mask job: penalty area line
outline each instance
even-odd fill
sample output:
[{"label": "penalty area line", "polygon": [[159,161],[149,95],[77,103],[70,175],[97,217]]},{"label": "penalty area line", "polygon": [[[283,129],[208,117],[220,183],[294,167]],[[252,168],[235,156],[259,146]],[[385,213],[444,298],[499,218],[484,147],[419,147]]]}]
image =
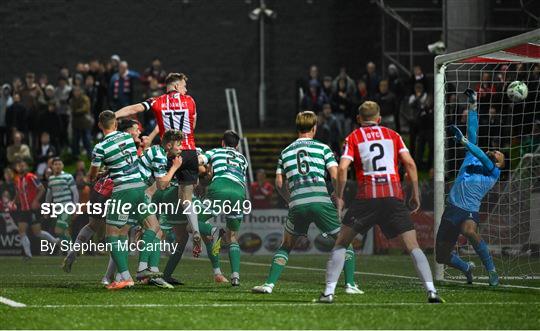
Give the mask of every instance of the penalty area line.
[{"label": "penalty area line", "polygon": [[0,303],[16,308],[26,307],[28,306],[23,303],[17,302],[7,298],[0,296]]},{"label": "penalty area line", "polygon": [[[287,307],[296,306],[320,307],[329,308],[328,304],[318,304],[315,302],[278,303],[277,303],[264,302],[266,303],[219,303],[209,304],[205,303],[201,304],[98,304],[78,305],[74,304],[44,305],[28,305],[27,308],[113,308],[117,307],[128,308],[150,308],[154,307],[171,308],[188,308],[211,307],[273,307]],[[429,303],[409,302],[403,302],[393,303],[389,302],[387,303],[335,303],[331,306],[354,306],[377,307],[400,306],[425,306]],[[526,305],[540,305],[540,302],[453,302],[441,304],[444,306],[449,305],[488,306]]]},{"label": "penalty area line", "polygon": [[[361,275],[376,276],[385,277],[406,279],[415,280],[419,280],[418,277],[399,275],[388,274],[356,271],[355,274]],[[540,287],[536,287],[520,285],[501,284],[497,287],[511,288],[528,289],[536,290],[540,290]],[[287,265],[286,268],[291,269],[311,271],[326,271],[326,269],[318,268],[307,267],[293,266]],[[241,262],[241,264],[255,266],[263,266],[270,267],[270,264],[251,262]],[[456,280],[442,279],[441,282],[464,284],[463,282]],[[489,286],[488,283],[477,282],[473,284],[484,286]],[[230,263],[230,262],[225,260],[221,262]],[[197,258],[192,260],[198,260]]]}]

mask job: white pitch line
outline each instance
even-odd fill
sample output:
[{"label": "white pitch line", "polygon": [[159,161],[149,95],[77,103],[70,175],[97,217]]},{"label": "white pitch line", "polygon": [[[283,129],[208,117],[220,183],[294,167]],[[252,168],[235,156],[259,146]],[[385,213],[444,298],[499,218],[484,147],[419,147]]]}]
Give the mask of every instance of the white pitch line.
[{"label": "white pitch line", "polygon": [[[364,272],[356,271],[355,274],[363,275],[376,276],[405,279],[418,280],[418,277],[399,275],[394,275],[390,274],[378,273]],[[527,289],[540,290],[540,287],[535,287],[518,285],[504,284],[500,284],[498,287]],[[314,271],[326,271],[326,269],[318,268],[291,266],[287,265],[286,268],[299,270]],[[242,262],[240,263],[246,265],[259,266],[263,266],[270,267],[269,264],[250,262]],[[452,283],[465,284],[461,281],[455,280],[449,280],[445,279],[440,281],[445,282]],[[474,284],[485,286],[489,286],[489,283],[483,283],[477,282]],[[229,263],[230,262],[225,260],[221,262]]]},{"label": "white pitch line", "polygon": [[[209,304],[205,303],[199,304],[100,304],[78,305],[73,304],[61,305],[30,305],[25,307],[32,308],[113,308],[117,307],[130,308],[149,308],[156,307],[187,308],[191,307],[195,308],[200,307],[263,307],[267,308],[272,306],[277,307],[303,306],[328,308],[330,305],[322,304],[318,304],[315,302],[277,303],[266,302],[264,303],[229,303],[223,304],[219,303]],[[343,306],[357,306],[376,307],[399,306],[424,306],[429,305],[428,303],[410,302],[402,302],[394,303],[388,302],[390,303],[336,303],[334,306],[338,307]],[[485,306],[497,306],[520,305],[540,305],[540,302],[454,302],[442,304],[443,306],[452,305]]]},{"label": "white pitch line", "polygon": [[26,307],[28,306],[23,303],[17,302],[4,297],[1,297],[0,295],[0,303],[2,303],[11,307],[19,308],[22,307]]}]

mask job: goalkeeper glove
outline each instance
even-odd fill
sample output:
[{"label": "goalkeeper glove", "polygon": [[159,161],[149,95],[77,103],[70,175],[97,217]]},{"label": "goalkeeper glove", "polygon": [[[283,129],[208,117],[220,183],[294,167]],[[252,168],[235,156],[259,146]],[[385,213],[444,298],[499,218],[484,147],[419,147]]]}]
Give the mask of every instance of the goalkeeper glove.
[{"label": "goalkeeper glove", "polygon": [[464,145],[466,144],[468,140],[464,136],[460,130],[456,125],[451,125],[449,131],[450,129],[451,136],[458,142]]}]

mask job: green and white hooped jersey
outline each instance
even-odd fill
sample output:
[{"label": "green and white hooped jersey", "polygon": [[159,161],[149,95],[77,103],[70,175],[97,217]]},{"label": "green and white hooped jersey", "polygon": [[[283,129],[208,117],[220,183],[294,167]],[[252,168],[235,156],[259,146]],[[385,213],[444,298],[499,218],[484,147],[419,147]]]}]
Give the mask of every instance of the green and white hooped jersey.
[{"label": "green and white hooped jersey", "polygon": [[148,186],[152,185],[155,179],[160,178],[166,176],[168,169],[167,170],[168,161],[166,153],[162,146],[158,145],[153,145],[143,153],[143,154],[138,160],[138,165],[141,176],[143,180]]},{"label": "green and white hooped jersey", "polygon": [[103,165],[108,166],[110,177],[113,181],[114,185],[113,191],[116,192],[132,188],[144,186],[141,175],[139,171],[138,163],[137,148],[130,134],[118,131],[114,131],[105,136],[102,141],[95,146],[92,155],[92,165],[98,167]]},{"label": "green and white hooped jersey", "polygon": [[212,181],[213,181],[219,178],[226,178],[240,185],[245,188],[246,186],[246,172],[248,165],[247,158],[234,148],[230,147],[222,147],[220,148],[215,148],[206,152],[207,153],[202,154],[205,165],[209,163],[212,167],[213,175]]},{"label": "green and white hooped jersey", "polygon": [[77,201],[73,201],[72,188],[76,186],[75,181],[72,175],[63,171],[58,175],[51,175],[48,180],[48,188],[52,195],[52,202],[56,203],[79,202]]},{"label": "green and white hooped jersey", "polygon": [[299,138],[284,149],[279,156],[276,174],[284,174],[288,182],[290,194],[290,200],[289,207],[293,207],[315,202],[322,203],[332,203],[326,187],[325,174],[327,169],[338,165],[332,151],[328,146],[313,139],[305,138]]}]

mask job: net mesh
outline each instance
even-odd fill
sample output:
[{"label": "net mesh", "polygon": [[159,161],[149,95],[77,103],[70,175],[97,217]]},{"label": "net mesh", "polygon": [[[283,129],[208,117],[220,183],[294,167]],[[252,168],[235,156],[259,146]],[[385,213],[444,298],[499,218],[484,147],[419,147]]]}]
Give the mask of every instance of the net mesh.
[{"label": "net mesh", "polygon": [[[463,92],[467,87],[477,91],[479,120],[478,145],[483,151],[498,150],[505,154],[506,164],[498,182],[483,200],[481,208],[479,229],[482,237],[488,244],[493,255],[497,270],[503,276],[509,278],[540,278],[540,109],[538,105],[540,97],[540,64],[528,63],[451,63],[446,66],[445,75],[445,127],[455,123],[465,134],[467,119],[467,100]],[[449,192],[465,156],[466,150],[447,136],[445,143],[445,196]],[[517,102],[511,101],[506,94],[507,86],[517,80],[526,83],[529,92],[525,100]],[[474,251],[465,238],[460,237],[457,248],[460,256],[479,262]],[[455,278],[460,274],[449,268],[445,270],[445,278]],[[480,279],[488,274],[481,275],[482,268],[477,268]]]}]

